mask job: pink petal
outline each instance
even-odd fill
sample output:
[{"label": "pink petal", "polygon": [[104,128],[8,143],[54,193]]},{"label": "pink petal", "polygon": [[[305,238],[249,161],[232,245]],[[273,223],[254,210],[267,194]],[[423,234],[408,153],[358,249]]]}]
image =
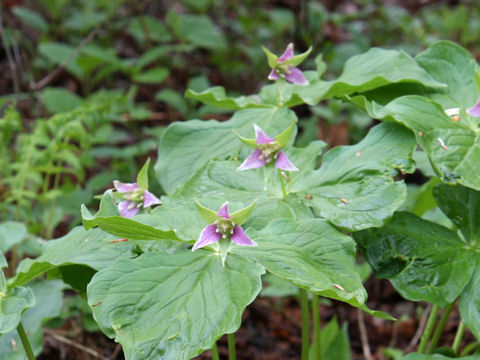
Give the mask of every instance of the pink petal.
[{"label": "pink petal", "polygon": [[272,69],[269,75],[268,74],[268,79],[271,80],[277,80],[279,78],[275,70],[276,69]]},{"label": "pink petal", "polygon": [[156,197],[155,195],[150,192],[145,190],[144,195],[144,199],[143,206],[144,208],[157,204],[161,204],[161,200]]},{"label": "pink petal", "polygon": [[301,70],[295,67],[291,67],[288,71],[284,76],[286,80],[294,84],[301,85],[306,85],[310,83],[308,81]]},{"label": "pink petal", "polygon": [[276,167],[282,170],[289,171],[298,171],[298,168],[293,165],[290,161],[287,156],[283,151],[279,151],[277,155],[277,156],[275,164]]},{"label": "pink petal", "polygon": [[121,193],[131,192],[136,190],[140,188],[139,187],[137,183],[123,183],[117,180],[114,180],[113,183],[116,190]]},{"label": "pink petal", "polygon": [[219,216],[225,219],[230,219],[230,216],[228,210],[228,202],[225,202],[221,207],[217,214]]},{"label": "pink petal", "polygon": [[242,171],[261,167],[266,165],[266,161],[264,158],[260,158],[261,154],[262,156],[262,151],[259,149],[255,149],[239,167],[237,170]]},{"label": "pink petal", "polygon": [[258,125],[254,124],[253,124],[255,131],[256,137],[256,141],[258,145],[274,142],[275,140],[269,137]]},{"label": "pink petal", "polygon": [[237,225],[234,228],[233,233],[230,238],[231,240],[232,241],[238,245],[249,246],[256,246],[257,244],[249,238],[247,234],[246,234],[241,226]]},{"label": "pink petal", "polygon": [[216,224],[213,224],[206,226],[202,231],[199,238],[194,245],[192,249],[192,251],[194,251],[199,248],[201,248],[208,245],[212,243],[218,242],[220,241],[222,236],[221,233],[216,231],[217,230],[217,226]]},{"label": "pink petal", "polygon": [[119,211],[121,215],[122,216],[126,218],[131,218],[135,216],[138,213],[139,209],[134,202],[126,200],[121,202],[117,205]]},{"label": "pink petal", "polygon": [[287,47],[283,54],[282,54],[278,60],[280,62],[285,61],[293,57],[294,55],[294,51],[293,49],[294,47],[293,43],[289,43]]},{"label": "pink petal", "polygon": [[477,101],[476,105],[466,110],[468,114],[476,117],[480,117],[480,97]]}]

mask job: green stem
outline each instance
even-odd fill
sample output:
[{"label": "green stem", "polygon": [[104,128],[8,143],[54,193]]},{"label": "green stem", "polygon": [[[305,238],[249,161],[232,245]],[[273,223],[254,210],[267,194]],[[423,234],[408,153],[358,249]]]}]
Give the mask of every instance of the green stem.
[{"label": "green stem", "polygon": [[234,333],[232,334],[227,334],[228,346],[229,356],[229,360],[236,360],[236,348],[235,339],[235,335]]},{"label": "green stem", "polygon": [[301,356],[301,360],[308,360],[309,358],[310,334],[308,300],[308,298],[306,290],[299,288],[299,295],[301,312],[302,326],[302,343]]},{"label": "green stem", "polygon": [[452,350],[453,350],[455,354],[458,354],[459,350],[463,337],[465,330],[465,324],[461,321],[457,330],[454,341],[452,346]]},{"label": "green stem", "polygon": [[214,344],[211,350],[212,360],[220,360],[219,356],[218,347],[217,349],[217,344],[215,341]]},{"label": "green stem", "polygon": [[313,333],[314,355],[313,359],[317,360],[321,359],[321,346],[320,325],[319,302],[319,298],[317,294],[313,294],[312,303],[312,309],[313,329]]},{"label": "green stem", "polygon": [[421,338],[420,344],[418,348],[418,352],[423,354],[425,351],[434,327],[437,317],[438,317],[439,307],[438,305],[434,304],[431,311],[425,328]]},{"label": "green stem", "polygon": [[442,316],[436,328],[434,333],[428,350],[428,354],[432,354],[436,347],[445,327],[449,317],[454,307],[455,304],[455,300],[454,302],[446,307]]},{"label": "green stem", "polygon": [[283,196],[285,197],[287,196],[287,192],[286,190],[284,178],[282,174],[282,171],[280,170],[278,170],[280,181],[281,183]]},{"label": "green stem", "polygon": [[20,322],[17,327],[17,331],[20,338],[26,354],[28,359],[31,360],[35,360],[35,357],[32,350],[31,346],[24,329],[22,323]]},{"label": "green stem", "polygon": [[480,345],[480,343],[476,341],[465,346],[461,353],[460,352],[460,357],[466,356],[467,355],[474,350],[476,350],[474,349]]}]

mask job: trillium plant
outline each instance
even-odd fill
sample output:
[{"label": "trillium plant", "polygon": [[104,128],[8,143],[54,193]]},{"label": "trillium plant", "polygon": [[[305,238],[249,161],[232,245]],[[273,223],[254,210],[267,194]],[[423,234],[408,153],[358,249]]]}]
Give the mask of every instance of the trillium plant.
[{"label": "trillium plant", "polygon": [[[240,328],[245,308],[266,291],[273,291],[277,283],[295,291],[301,310],[302,343],[298,359],[321,359],[339,343],[345,344],[346,331],[326,334],[333,326],[320,323],[320,297],[342,301],[371,316],[395,322],[391,315],[368,307],[364,271],[389,280],[402,297],[415,302],[429,320],[419,331],[421,340],[412,339],[415,353],[398,355],[408,360],[443,360],[438,351],[457,357],[470,355],[479,345],[465,342],[467,331],[480,342],[480,110],[477,63],[467,51],[452,42],[440,41],[413,57],[402,51],[373,48],[346,61],[342,74],[335,81],[321,79],[326,66],[318,55],[314,63],[308,59],[311,49],[296,56],[290,43],[280,58],[264,48],[271,71],[263,89],[254,96],[229,97],[224,88],[216,87],[200,92],[188,90],[186,96],[233,113],[230,119],[223,122],[198,120],[171,123],[162,133],[158,143],[158,156],[152,172],[156,181],[149,190],[149,160],[138,173],[137,179],[119,179],[101,196],[98,212],[81,207],[82,224],[61,238],[46,242],[39,258],[22,260],[11,278],[0,276],[0,354],[13,354],[12,341],[17,344],[20,357],[32,359],[41,352],[41,344],[30,345],[43,335],[40,324],[29,322],[28,311],[40,311],[44,303],[36,288],[39,278],[48,273],[48,282],[61,290],[65,285],[86,297],[94,320],[103,333],[121,344],[126,359],[145,360],[166,359],[177,360],[190,359],[202,353],[218,360],[217,341],[226,334],[230,360],[235,359],[235,332]],[[359,143],[331,148],[309,131],[304,119],[298,119],[295,110],[299,104],[315,113],[318,104],[334,99],[348,102],[377,122]],[[449,317],[459,320],[454,341],[439,351],[439,341]],[[422,184],[406,184],[407,174],[420,171],[428,181]],[[361,267],[357,264],[358,251],[366,261]],[[2,254],[0,267],[8,266]]]}]

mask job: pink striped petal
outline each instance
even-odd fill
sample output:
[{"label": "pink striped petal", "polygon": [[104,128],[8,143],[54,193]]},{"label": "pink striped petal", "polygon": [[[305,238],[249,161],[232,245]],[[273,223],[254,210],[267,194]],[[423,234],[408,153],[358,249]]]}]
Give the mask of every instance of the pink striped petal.
[{"label": "pink striped petal", "polygon": [[231,240],[232,241],[238,245],[249,246],[256,246],[257,244],[249,238],[247,234],[246,234],[241,226],[237,225],[234,228],[233,233],[230,238]]},{"label": "pink striped petal", "polygon": [[477,117],[480,117],[480,98],[479,98],[474,106],[468,109],[467,108],[467,113],[470,115]]},{"label": "pink striped petal", "polygon": [[230,219],[230,216],[228,210],[228,202],[225,202],[219,210],[217,214],[219,216],[225,219]]},{"label": "pink striped petal", "polygon": [[255,130],[256,140],[257,144],[260,145],[262,144],[274,142],[275,140],[269,137],[258,125],[254,124],[253,125]]},{"label": "pink striped petal", "polygon": [[237,170],[240,171],[252,169],[261,167],[266,165],[266,161],[264,158],[260,158],[261,154],[262,156],[262,151],[259,149],[255,149],[239,167]]},{"label": "pink striped petal", "polygon": [[160,204],[161,204],[161,200],[156,197],[155,195],[150,192],[146,190],[145,190],[144,194],[144,198],[143,207],[145,208],[153,205]]},{"label": "pink striped petal", "polygon": [[220,241],[222,236],[220,232],[217,232],[217,228],[218,229],[216,224],[213,224],[206,226],[202,231],[199,238],[194,245],[191,251],[195,251],[196,249],[201,248],[210,244],[215,243]]},{"label": "pink striped petal", "polygon": [[310,83],[308,81],[301,70],[295,67],[291,67],[293,68],[289,68],[288,72],[284,75],[286,80],[294,84],[299,85],[306,85]]},{"label": "pink striped petal", "polygon": [[117,180],[114,180],[113,183],[116,190],[121,193],[132,192],[138,189],[139,189],[139,187],[137,183],[123,183]]},{"label": "pink striped petal", "polygon": [[268,76],[268,79],[271,80],[277,80],[279,78],[275,70],[276,69],[272,69]]},{"label": "pink striped petal", "polygon": [[298,168],[293,165],[290,161],[287,156],[283,151],[279,151],[277,155],[277,158],[275,164],[276,167],[282,170],[289,171],[298,171]]},{"label": "pink striped petal", "polygon": [[119,202],[117,206],[119,211],[121,215],[122,216],[126,218],[131,218],[135,216],[138,213],[139,209],[134,202],[126,200],[126,201]]},{"label": "pink striped petal", "polygon": [[288,60],[294,56],[294,47],[293,43],[289,43],[287,47],[283,54],[279,57],[278,62],[282,62]]}]

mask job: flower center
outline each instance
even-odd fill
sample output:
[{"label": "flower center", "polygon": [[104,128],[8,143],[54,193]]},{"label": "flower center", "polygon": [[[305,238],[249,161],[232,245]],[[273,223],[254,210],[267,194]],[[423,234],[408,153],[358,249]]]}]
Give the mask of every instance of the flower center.
[{"label": "flower center", "polygon": [[270,142],[272,143],[268,143],[260,145],[259,148],[262,152],[261,156],[260,154],[260,159],[265,159],[265,160],[267,164],[273,160],[271,159],[276,159],[280,150],[280,147],[274,142]]},{"label": "flower center", "polygon": [[222,234],[222,238],[226,238],[233,234],[233,230],[235,225],[232,219],[226,219],[222,218],[222,219],[217,220],[216,225],[217,225],[217,229],[216,231],[221,233]]},{"label": "flower center", "polygon": [[145,190],[140,188],[124,195],[123,196],[124,199],[137,203],[142,203],[144,199],[144,194]]}]

